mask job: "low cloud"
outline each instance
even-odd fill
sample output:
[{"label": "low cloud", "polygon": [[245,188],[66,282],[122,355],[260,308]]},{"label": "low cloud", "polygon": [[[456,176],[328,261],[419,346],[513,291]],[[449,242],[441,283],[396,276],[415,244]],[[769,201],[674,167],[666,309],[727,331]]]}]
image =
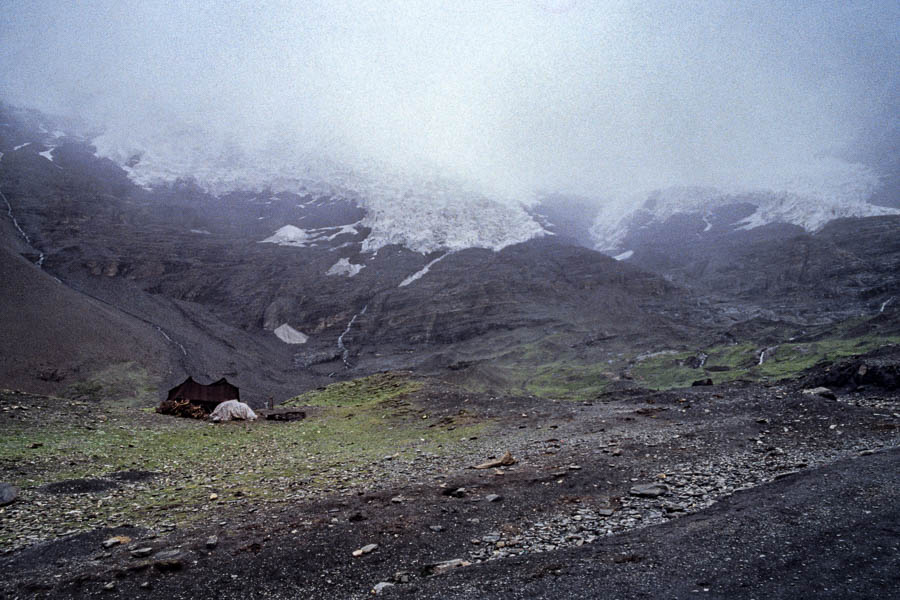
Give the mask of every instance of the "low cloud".
[{"label": "low cloud", "polygon": [[666,186],[775,187],[821,168],[823,158],[838,154],[887,117],[896,118],[899,7],[894,2],[753,3],[715,2],[577,2],[573,0],[414,2],[328,2],[145,3],[101,2],[7,2],[0,30],[0,94],[8,102],[83,117],[105,128],[104,151],[119,156],[142,150],[174,172],[212,164],[277,164],[288,172],[322,164],[409,179],[448,177],[500,197],[525,200],[537,190],[566,191],[596,197],[620,197]]}]

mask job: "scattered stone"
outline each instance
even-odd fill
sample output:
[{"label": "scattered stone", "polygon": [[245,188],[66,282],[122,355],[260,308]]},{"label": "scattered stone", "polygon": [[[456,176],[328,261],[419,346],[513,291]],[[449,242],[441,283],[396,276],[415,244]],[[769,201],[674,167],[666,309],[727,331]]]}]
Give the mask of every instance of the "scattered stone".
[{"label": "scattered stone", "polygon": [[29,448],[31,449],[35,449],[39,448],[43,446],[43,443],[37,442],[33,442],[35,443],[30,444]]},{"label": "scattered stone", "polygon": [[691,383],[691,387],[710,386],[714,385],[714,384],[711,378],[705,378],[707,379],[696,380]]},{"label": "scattered stone", "polygon": [[427,576],[430,575],[439,575],[453,569],[469,566],[473,563],[472,562],[457,558],[426,565],[423,569],[423,574]]},{"label": "scattered stone", "polygon": [[448,488],[443,490],[442,494],[446,496],[456,497],[457,498],[461,498],[465,496],[467,491],[466,488]]},{"label": "scattered stone", "polygon": [[375,550],[379,545],[372,543],[364,546],[352,552],[353,557],[358,557],[370,553]]},{"label": "scattered stone", "polygon": [[820,396],[832,400],[836,400],[836,395],[829,388],[825,387],[818,387],[812,388],[805,389],[801,392],[805,395],[816,396]]},{"label": "scattered stone", "polygon": [[209,495],[209,500],[212,501],[217,500],[218,498],[218,494],[214,493],[213,493]]},{"label": "scattered stone", "polygon": [[865,449],[859,452],[860,457],[861,456],[868,456],[874,454],[874,450],[870,449]]},{"label": "scattered stone", "polygon": [[604,517],[608,517],[612,516],[615,512],[615,508],[607,508],[599,508],[595,511],[597,515]]},{"label": "scattered stone", "polygon": [[501,458],[485,462],[474,467],[476,469],[488,469],[503,466],[509,466],[516,463],[516,459],[512,456],[510,451],[507,451]]},{"label": "scattered stone", "polygon": [[110,581],[103,586],[103,590],[106,591],[111,591],[115,590],[116,586],[116,585],[115,581]]},{"label": "scattered stone", "polygon": [[15,501],[18,497],[20,491],[18,487],[5,483],[0,483],[0,506],[5,506]]},{"label": "scattered stone", "polygon": [[209,549],[213,549],[217,546],[218,542],[218,537],[214,535],[207,538],[207,539],[205,543],[206,548]]},{"label": "scattered stone", "polygon": [[638,497],[651,498],[655,498],[667,493],[669,489],[667,485],[656,483],[651,483],[647,484],[641,484],[633,486],[629,491],[630,494]]},{"label": "scattered stone", "polygon": [[131,551],[131,556],[135,558],[143,558],[148,556],[153,553],[153,547],[141,547],[143,548],[138,548]]},{"label": "scattered stone", "polygon": [[153,558],[154,560],[154,566],[161,571],[168,571],[181,569],[183,565],[183,560],[185,556],[180,550],[168,550],[157,553]]},{"label": "scattered stone", "polygon": [[127,536],[115,536],[110,538],[109,538],[102,542],[102,546],[107,549],[111,548],[118,545],[127,543],[131,541],[131,538]]},{"label": "scattered stone", "polygon": [[376,595],[380,594],[386,589],[396,586],[392,583],[383,581],[378,583],[374,586],[372,591]]},{"label": "scattered stone", "polygon": [[439,532],[444,531],[444,527],[440,525],[433,525],[429,527],[430,530],[434,532]]},{"label": "scattered stone", "polygon": [[408,571],[399,571],[394,574],[393,578],[396,583],[408,583],[412,577],[412,573]]},{"label": "scattered stone", "polygon": [[391,497],[391,502],[397,504],[404,503],[405,499],[401,494],[400,496],[396,496],[392,498]]},{"label": "scattered stone", "polygon": [[488,502],[498,502],[502,500],[502,496],[501,496],[497,494],[490,494],[484,498]]}]

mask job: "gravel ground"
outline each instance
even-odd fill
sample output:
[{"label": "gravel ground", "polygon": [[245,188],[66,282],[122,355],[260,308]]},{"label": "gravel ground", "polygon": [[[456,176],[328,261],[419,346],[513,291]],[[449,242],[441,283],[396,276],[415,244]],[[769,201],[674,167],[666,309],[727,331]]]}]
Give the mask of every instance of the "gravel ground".
[{"label": "gravel ground", "polygon": [[[175,598],[364,598],[373,593],[421,598],[694,597],[888,597],[897,584],[897,471],[900,397],[877,389],[830,399],[804,393],[798,387],[742,383],[675,391],[607,394],[589,405],[460,394],[433,382],[405,401],[377,407],[409,422],[411,436],[391,453],[378,446],[376,455],[341,454],[347,467],[331,463],[321,478],[258,475],[246,486],[273,487],[269,496],[234,497],[227,489],[171,509],[168,518],[108,520],[88,531],[56,533],[38,543],[12,545],[0,561],[5,577],[0,590],[6,598],[140,595]],[[36,527],[35,538],[42,535],[32,502],[70,506],[97,504],[110,490],[58,495],[37,489],[22,491],[32,499],[3,508],[4,528]],[[185,480],[175,471],[143,478],[139,475],[106,476],[122,494],[141,487],[153,491]],[[470,467],[509,450],[517,461],[513,465],[477,470]],[[278,461],[278,444],[261,448],[253,464]],[[444,420],[458,414],[459,406],[466,406],[465,424]],[[441,444],[426,438],[441,428]],[[478,428],[475,435],[459,435],[468,427]],[[103,546],[118,534],[128,538]]]}]

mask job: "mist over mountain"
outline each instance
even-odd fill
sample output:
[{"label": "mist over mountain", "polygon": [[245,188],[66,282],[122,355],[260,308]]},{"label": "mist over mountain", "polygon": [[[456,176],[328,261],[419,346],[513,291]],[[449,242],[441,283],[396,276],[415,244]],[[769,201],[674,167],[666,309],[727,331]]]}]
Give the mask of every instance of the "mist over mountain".
[{"label": "mist over mountain", "polygon": [[379,212],[469,212],[476,204],[501,203],[513,243],[539,233],[522,207],[535,204],[537,192],[579,194],[603,206],[601,229],[641,206],[654,189],[711,188],[726,194],[754,192],[788,193],[809,204],[862,204],[883,186],[885,161],[856,150],[865,136],[897,113],[898,6],[891,2],[831,3],[809,7],[770,2],[742,8],[731,3],[606,2],[600,3],[535,1],[484,3],[333,2],[241,4],[218,8],[196,3],[158,3],[128,7],[112,1],[65,7],[52,3],[12,3],[0,28],[5,51],[0,58],[0,96],[11,103],[82,118],[98,153],[125,166],[133,180],[145,186],[188,176],[216,194],[239,189],[305,190],[324,187],[353,194]]}]

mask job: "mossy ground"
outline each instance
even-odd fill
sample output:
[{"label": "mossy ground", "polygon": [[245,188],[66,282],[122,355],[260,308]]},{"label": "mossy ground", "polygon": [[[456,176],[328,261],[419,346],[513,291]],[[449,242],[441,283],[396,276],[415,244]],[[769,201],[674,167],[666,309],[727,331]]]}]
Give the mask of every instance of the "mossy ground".
[{"label": "mossy ground", "polygon": [[[900,342],[900,337],[880,337],[864,336],[848,338],[824,338],[809,342],[792,342],[764,348],[749,343],[714,347],[703,350],[708,356],[703,368],[692,368],[686,364],[688,360],[699,355],[701,351],[681,352],[656,355],[637,362],[631,372],[636,381],[647,388],[660,390],[690,386],[693,381],[709,378],[716,384],[740,379],[776,381],[792,377],[822,361],[831,361],[850,356],[865,353],[887,344]],[[764,349],[766,353],[763,365],[759,364],[760,353]]]},{"label": "mossy ground", "polygon": [[[229,506],[310,498],[317,494],[367,486],[393,476],[384,469],[384,456],[392,455],[398,463],[422,453],[453,456],[460,439],[477,434],[488,425],[482,422],[443,420],[440,427],[426,418],[417,393],[423,384],[404,375],[384,374],[353,382],[341,382],[296,398],[298,404],[320,406],[305,420],[296,422],[210,423],[166,416],[133,408],[136,391],[98,402],[0,392],[0,418],[4,434],[0,440],[0,479],[23,488],[21,500],[0,511],[15,512],[17,519],[0,519],[0,545],[20,544],[32,537],[125,522],[152,527],[164,523],[184,523],[213,512],[227,511]],[[39,489],[46,484],[71,479],[106,477],[115,472],[137,470],[158,473],[153,479],[94,494],[51,495]],[[35,530],[21,529],[22,522],[40,521]]]},{"label": "mossy ground", "polygon": [[[641,355],[627,354],[612,348],[592,348],[589,354],[578,350],[572,340],[563,336],[549,337],[537,343],[522,345],[490,363],[491,384],[502,383],[505,393],[519,393],[550,399],[576,401],[591,401],[602,395],[625,372],[637,385],[650,389],[661,390],[688,387],[695,381],[710,379],[716,384],[739,380],[776,381],[796,376],[817,363],[868,352],[886,344],[900,343],[900,336],[848,335],[853,328],[847,323],[836,325],[831,335],[820,333],[800,341],[769,345],[748,342],[685,350],[660,351]],[[467,384],[472,388],[484,392],[486,377],[476,375]],[[702,368],[698,368],[695,361],[704,353],[706,357]],[[759,365],[761,351],[765,351],[765,360]]]}]

